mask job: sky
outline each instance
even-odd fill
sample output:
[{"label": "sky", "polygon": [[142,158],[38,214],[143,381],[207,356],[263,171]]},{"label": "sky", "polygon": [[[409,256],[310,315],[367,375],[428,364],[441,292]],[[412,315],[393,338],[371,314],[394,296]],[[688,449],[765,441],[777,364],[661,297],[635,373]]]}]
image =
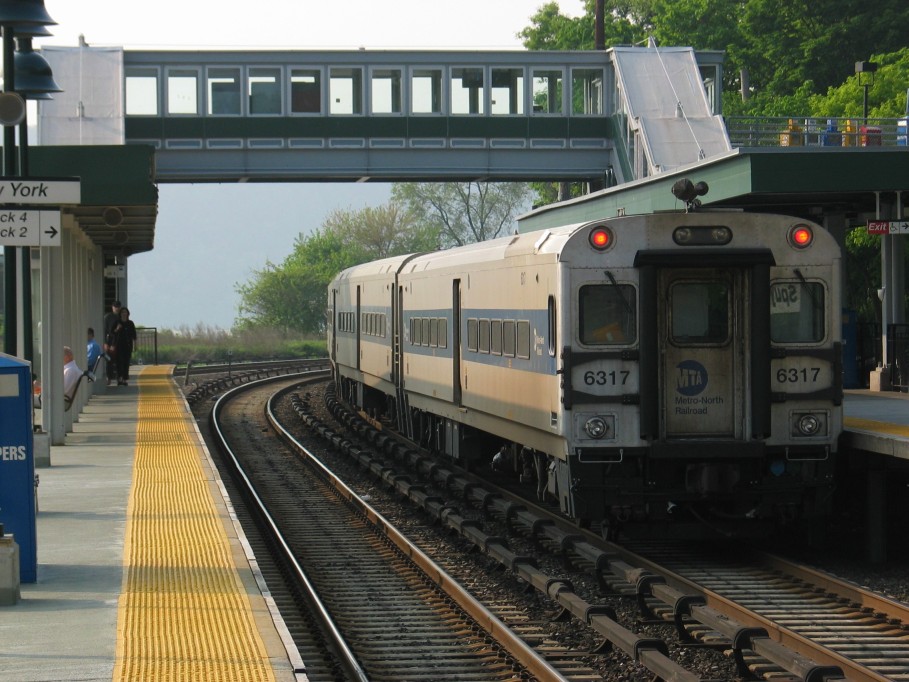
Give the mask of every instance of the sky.
[{"label": "sky", "polygon": [[[259,0],[252,5],[226,3],[222,0],[157,0],[148,3],[125,0],[44,0],[45,8],[58,25],[48,27],[54,36],[34,40],[37,49],[44,45],[77,46],[81,34],[89,45],[145,49],[383,49],[523,49],[516,35],[547,0],[462,0],[444,3],[431,0]],[[388,202],[391,185],[383,183],[354,184],[164,184],[159,185],[159,213],[156,224],[154,251],[130,257],[127,303],[137,324],[161,329],[232,328],[240,301],[235,289],[269,262],[280,263],[292,252],[297,237],[319,228],[331,210],[358,210]],[[557,0],[562,12],[573,17],[583,14],[583,0]]]}]

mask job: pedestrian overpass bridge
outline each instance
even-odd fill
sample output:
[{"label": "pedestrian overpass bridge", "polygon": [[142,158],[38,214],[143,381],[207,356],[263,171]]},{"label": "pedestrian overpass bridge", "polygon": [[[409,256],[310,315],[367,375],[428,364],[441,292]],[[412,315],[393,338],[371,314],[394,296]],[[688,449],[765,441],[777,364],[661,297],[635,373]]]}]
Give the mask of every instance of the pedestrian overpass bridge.
[{"label": "pedestrian overpass bridge", "polygon": [[304,181],[543,181],[589,181],[605,187],[639,179],[729,151],[729,139],[720,116],[722,54],[682,48],[618,47],[603,51],[142,51],[82,46],[70,48],[46,47],[41,49],[63,91],[39,105],[40,145],[149,145],[154,149],[156,182]]}]

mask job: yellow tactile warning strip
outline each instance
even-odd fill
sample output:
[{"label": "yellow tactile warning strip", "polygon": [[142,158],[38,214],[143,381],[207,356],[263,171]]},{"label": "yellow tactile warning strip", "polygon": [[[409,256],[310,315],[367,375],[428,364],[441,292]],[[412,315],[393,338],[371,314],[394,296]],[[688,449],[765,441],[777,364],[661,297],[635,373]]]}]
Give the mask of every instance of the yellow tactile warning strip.
[{"label": "yellow tactile warning strip", "polygon": [[909,437],[909,426],[851,417],[844,417],[844,425],[848,428],[904,437]]},{"label": "yellow tactile warning strip", "polygon": [[232,559],[231,548],[203,471],[191,415],[187,413],[175,390],[168,367],[146,367],[140,375],[137,440],[133,482],[128,505],[125,545],[126,578],[118,609],[117,648],[113,680],[155,681],[271,681],[275,679],[263,642],[257,630],[250,603]]}]

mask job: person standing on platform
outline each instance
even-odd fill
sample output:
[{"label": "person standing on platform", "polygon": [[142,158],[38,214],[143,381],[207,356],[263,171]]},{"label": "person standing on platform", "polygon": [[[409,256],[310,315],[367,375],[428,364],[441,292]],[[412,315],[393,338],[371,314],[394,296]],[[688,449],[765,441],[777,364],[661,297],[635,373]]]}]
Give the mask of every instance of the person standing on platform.
[{"label": "person standing on platform", "polygon": [[80,378],[82,375],[82,371],[76,363],[72,349],[68,346],[64,346],[63,351],[64,368],[63,369],[63,384],[64,398],[72,400]]},{"label": "person standing on platform", "polygon": [[104,334],[103,349],[107,357],[106,371],[107,385],[110,385],[116,378],[116,365],[113,351],[110,349],[113,342],[113,331],[120,319],[119,314],[121,307],[121,302],[118,300],[114,300],[111,305],[112,309],[104,316]]},{"label": "person standing on platform", "polygon": [[113,343],[111,347],[116,367],[117,384],[124,386],[128,385],[129,371],[131,356],[137,337],[136,327],[130,319],[130,311],[124,306],[119,309],[119,320],[114,327],[112,334]]},{"label": "person standing on platform", "polygon": [[100,360],[102,353],[102,349],[95,337],[93,328],[89,327],[87,330],[87,362],[88,370],[93,376],[96,369],[96,365]]}]

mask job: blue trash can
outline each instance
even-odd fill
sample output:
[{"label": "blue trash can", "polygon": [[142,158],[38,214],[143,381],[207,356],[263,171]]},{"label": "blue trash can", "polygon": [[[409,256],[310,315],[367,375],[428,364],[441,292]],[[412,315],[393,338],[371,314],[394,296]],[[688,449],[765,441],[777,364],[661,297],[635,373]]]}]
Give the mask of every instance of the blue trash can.
[{"label": "blue trash can", "polygon": [[20,569],[20,580],[24,583],[36,583],[37,561],[36,532],[35,477],[34,461],[32,388],[30,364],[17,358],[0,353],[0,518],[5,534],[12,534],[19,547]]}]

